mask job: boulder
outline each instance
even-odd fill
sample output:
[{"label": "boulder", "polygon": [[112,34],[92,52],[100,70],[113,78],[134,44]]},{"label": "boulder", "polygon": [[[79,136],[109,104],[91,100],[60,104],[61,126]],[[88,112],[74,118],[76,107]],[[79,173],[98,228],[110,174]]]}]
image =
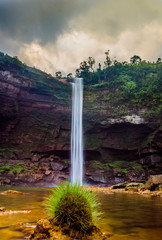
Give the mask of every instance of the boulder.
[{"label": "boulder", "polygon": [[141,193],[143,194],[150,194],[151,193],[150,190],[146,190]]},{"label": "boulder", "polygon": [[6,211],[6,208],[4,207],[0,207],[0,212],[2,212]]},{"label": "boulder", "polygon": [[46,170],[45,173],[46,176],[50,175],[52,171],[50,170]]},{"label": "boulder", "polygon": [[143,187],[144,184],[143,183],[135,182],[131,182],[133,183],[129,183],[125,186],[129,188],[130,187],[137,187],[139,188]]},{"label": "boulder", "polygon": [[55,162],[51,162],[51,167],[53,170],[54,171],[60,171],[64,168],[64,164]]},{"label": "boulder", "polygon": [[141,190],[143,188],[144,184],[143,183],[139,183],[133,182],[134,183],[130,183],[126,185],[125,190],[128,191],[133,192],[137,192]]},{"label": "boulder", "polygon": [[0,194],[5,195],[22,195],[23,193],[19,191],[9,190],[7,191],[1,192]]},{"label": "boulder", "polygon": [[158,189],[156,190],[162,191],[162,184],[159,184]]},{"label": "boulder", "polygon": [[30,237],[29,239],[35,240],[38,239],[49,239],[51,238],[51,234],[50,231],[51,227],[50,222],[46,219],[42,219],[38,221],[37,224],[36,228],[35,228],[34,232]]},{"label": "boulder", "polygon": [[[69,240],[73,239],[92,240],[108,240],[111,236],[112,238],[112,234],[108,233],[103,233],[100,229],[95,226],[92,226],[91,232],[83,235],[81,235],[81,233],[77,231],[71,231],[68,225],[62,227],[59,225],[46,219],[42,219],[38,221],[33,233],[29,238],[29,240]],[[76,237],[77,235],[77,239]]]},{"label": "boulder", "polygon": [[138,192],[138,187],[126,187],[125,190],[131,192]]},{"label": "boulder", "polygon": [[124,189],[126,187],[126,183],[120,183],[115,185],[114,185],[110,188],[113,189]]},{"label": "boulder", "polygon": [[152,190],[151,191],[158,189],[158,186],[162,184],[162,174],[160,175],[151,175],[146,183],[145,182],[144,189]]}]

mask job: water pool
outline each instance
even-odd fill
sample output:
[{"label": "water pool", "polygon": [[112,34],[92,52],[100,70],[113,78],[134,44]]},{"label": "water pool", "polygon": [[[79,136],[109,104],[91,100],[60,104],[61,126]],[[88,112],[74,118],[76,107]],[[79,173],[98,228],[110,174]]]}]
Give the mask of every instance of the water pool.
[{"label": "water pool", "polygon": [[[162,198],[158,197],[150,197],[142,196],[137,194],[117,193],[110,194],[98,193],[98,197],[101,203],[103,215],[99,222],[100,227],[107,232],[113,233],[109,240],[162,240]],[[26,239],[27,238],[38,220],[46,216],[43,206],[44,199],[50,194],[50,188],[8,188],[0,187],[0,192],[10,189],[17,190],[24,192],[26,194],[20,195],[0,195],[0,207],[6,207],[7,210],[18,211],[22,211],[11,214],[0,213],[0,240]]]}]

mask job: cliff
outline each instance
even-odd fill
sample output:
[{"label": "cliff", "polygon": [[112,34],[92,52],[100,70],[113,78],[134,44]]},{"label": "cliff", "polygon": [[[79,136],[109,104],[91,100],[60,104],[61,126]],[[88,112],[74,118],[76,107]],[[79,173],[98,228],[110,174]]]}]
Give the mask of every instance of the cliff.
[{"label": "cliff", "polygon": [[[71,118],[71,85],[34,68],[31,68],[21,63],[16,57],[12,58],[1,53],[0,56],[0,100],[1,104],[0,113],[0,185],[26,185],[49,186],[69,178],[70,168],[70,140]],[[142,104],[134,105],[126,100],[122,100],[116,92],[113,92],[105,86],[100,88],[86,86],[84,92],[84,112],[83,117],[85,153],[85,180],[90,183],[110,185],[116,183],[126,181],[139,181],[147,179],[150,175],[162,173],[162,128],[160,119],[147,118],[148,107]]]}]

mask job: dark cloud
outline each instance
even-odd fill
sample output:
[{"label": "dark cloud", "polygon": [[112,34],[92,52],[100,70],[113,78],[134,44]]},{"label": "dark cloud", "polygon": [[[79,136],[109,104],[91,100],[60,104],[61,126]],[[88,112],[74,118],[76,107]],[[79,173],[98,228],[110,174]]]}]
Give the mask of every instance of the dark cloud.
[{"label": "dark cloud", "polygon": [[131,30],[135,31],[154,21],[161,22],[162,25],[162,1],[160,0],[103,0],[99,0],[96,4],[92,5],[91,9],[84,15],[84,17],[80,16],[80,28],[84,27],[85,31],[91,32],[93,34],[97,37],[104,37],[109,34],[111,37],[116,37],[122,33],[122,32],[127,30]]},{"label": "dark cloud", "polygon": [[129,60],[134,54],[139,55],[144,59],[153,60],[162,55],[162,0],[0,0],[0,50],[12,55],[19,55],[21,60],[32,66],[34,65],[52,73],[58,70],[70,72],[78,67],[79,63],[90,56],[93,56],[101,62],[103,62],[105,57],[104,52],[109,48],[112,56],[116,56],[118,60]]},{"label": "dark cloud", "polygon": [[48,42],[55,40],[57,36],[65,31],[70,30],[69,22],[79,14],[92,3],[92,0],[88,1],[84,0],[0,0],[0,31],[4,33],[6,36],[26,42],[38,41],[42,43],[42,44]]},{"label": "dark cloud", "polygon": [[66,32],[76,29],[80,31],[88,32],[88,34],[92,34],[99,38],[102,36],[102,39],[108,35],[112,37],[117,37],[123,31],[130,29],[135,30],[154,21],[162,22],[162,0],[92,0],[0,0],[0,32],[7,38],[15,39],[24,43],[38,42],[42,45],[56,40],[58,36]]}]

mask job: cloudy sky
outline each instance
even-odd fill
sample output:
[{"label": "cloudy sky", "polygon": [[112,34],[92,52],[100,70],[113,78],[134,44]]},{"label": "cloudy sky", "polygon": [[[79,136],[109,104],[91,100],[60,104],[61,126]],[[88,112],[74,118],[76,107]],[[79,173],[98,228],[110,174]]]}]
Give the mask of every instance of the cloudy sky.
[{"label": "cloudy sky", "polygon": [[57,71],[61,71],[65,74],[72,72],[79,67],[80,62],[87,59],[90,56],[95,58],[96,64],[99,62],[103,63],[105,56],[104,52],[110,49],[110,55],[112,59],[116,59],[122,61],[126,60],[129,61],[130,57],[134,55],[138,55],[143,59],[151,61],[156,61],[158,57],[162,57],[162,0],[0,0],[0,50],[12,56],[18,56],[22,61],[31,66],[34,66],[53,74]]}]

